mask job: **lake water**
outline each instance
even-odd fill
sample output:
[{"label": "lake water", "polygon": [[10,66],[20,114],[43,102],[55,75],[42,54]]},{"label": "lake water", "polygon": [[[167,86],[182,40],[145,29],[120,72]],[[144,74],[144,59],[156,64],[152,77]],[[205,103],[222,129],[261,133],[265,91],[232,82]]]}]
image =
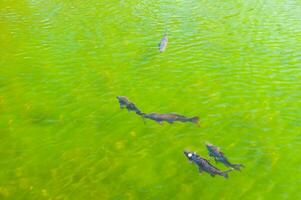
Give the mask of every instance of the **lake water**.
[{"label": "lake water", "polygon": [[[1,0],[0,6],[0,199],[46,199],[50,200],[81,199],[121,200],[160,199],[201,199],[248,200],[261,199],[301,199],[301,2],[297,0],[243,0],[220,1],[216,0],[90,0],[86,1],[54,0],[23,0],[15,1]],[[197,167],[189,163],[183,153],[184,148],[195,151],[224,171],[228,168],[210,158],[204,145],[206,141],[219,146],[232,162],[245,164],[244,170],[229,172],[229,180],[218,176],[214,178],[205,173],[199,175]],[[128,96],[143,112],[177,113],[189,116],[199,116],[201,127],[189,123],[159,124],[150,120],[145,122],[134,113],[119,109],[116,95]],[[169,41],[166,52],[158,53],[158,44],[166,31]]]}]

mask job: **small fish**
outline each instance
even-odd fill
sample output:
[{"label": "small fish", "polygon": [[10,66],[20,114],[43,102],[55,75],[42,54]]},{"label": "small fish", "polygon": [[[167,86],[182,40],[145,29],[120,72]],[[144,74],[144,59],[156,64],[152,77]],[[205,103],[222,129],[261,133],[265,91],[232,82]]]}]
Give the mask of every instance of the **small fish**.
[{"label": "small fish", "polygon": [[213,177],[216,175],[218,175],[222,176],[226,178],[228,178],[228,172],[232,171],[232,169],[226,171],[222,171],[217,168],[210,163],[209,161],[204,158],[200,157],[196,152],[192,152],[185,150],[184,151],[184,155],[188,158],[190,162],[195,163],[199,168],[199,172],[201,173],[204,171],[208,173]]},{"label": "small fish", "polygon": [[224,152],[221,152],[219,148],[211,144],[207,143],[206,142],[206,146],[209,152],[209,156],[214,158],[216,162],[220,162],[224,164],[225,166],[234,168],[235,169],[240,171],[242,167],[245,167],[241,164],[234,164],[230,163],[223,153]]},{"label": "small fish", "polygon": [[138,109],[134,103],[130,102],[128,98],[124,96],[117,96],[116,98],[118,99],[120,106],[121,109],[125,108],[129,111],[134,111],[136,114],[141,115],[142,115],[142,112]]},{"label": "small fish", "polygon": [[160,52],[164,52],[167,46],[168,40],[167,34],[165,33],[163,38],[161,40],[159,44],[159,50]]},{"label": "small fish", "polygon": [[189,118],[182,115],[174,114],[176,113],[162,114],[155,113],[145,114],[143,112],[142,117],[145,118],[151,119],[161,124],[164,121],[166,121],[171,124],[176,121],[187,122],[191,122],[197,124],[199,127],[199,117],[193,117]]}]

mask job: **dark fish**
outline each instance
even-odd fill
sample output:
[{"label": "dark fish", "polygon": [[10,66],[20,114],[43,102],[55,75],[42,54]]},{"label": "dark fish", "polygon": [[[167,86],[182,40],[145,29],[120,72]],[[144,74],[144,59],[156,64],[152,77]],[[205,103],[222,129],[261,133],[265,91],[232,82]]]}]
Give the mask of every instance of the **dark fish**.
[{"label": "dark fish", "polygon": [[168,40],[167,34],[165,33],[163,38],[161,40],[159,44],[159,50],[160,52],[164,52],[167,46]]},{"label": "dark fish", "polygon": [[226,171],[222,171],[217,168],[210,163],[209,161],[204,158],[201,157],[194,152],[186,151],[185,149],[184,153],[185,155],[189,160],[190,161],[194,163],[199,167],[199,171],[200,173],[204,171],[208,173],[213,177],[216,175],[218,175],[222,176],[226,178],[228,178],[228,172],[232,171],[232,169]]},{"label": "dark fish", "polygon": [[220,162],[224,164],[225,166],[234,168],[235,169],[240,171],[242,166],[243,167],[245,167],[241,164],[234,164],[230,163],[223,153],[224,152],[221,152],[219,148],[215,146],[211,145],[213,144],[206,143],[206,146],[209,152],[209,156],[214,157],[214,158],[216,162]]},{"label": "dark fish", "polygon": [[199,117],[193,117],[189,118],[182,115],[174,114],[175,113],[165,114],[160,114],[156,113],[144,114],[143,112],[142,117],[146,118],[151,119],[161,124],[164,121],[166,121],[171,124],[176,121],[187,122],[191,122],[197,124],[199,127]]},{"label": "dark fish", "polygon": [[136,114],[141,115],[142,115],[142,112],[138,109],[134,103],[130,102],[128,98],[123,96],[117,96],[118,102],[119,100],[120,107],[121,109],[125,108],[129,111],[134,111]]}]

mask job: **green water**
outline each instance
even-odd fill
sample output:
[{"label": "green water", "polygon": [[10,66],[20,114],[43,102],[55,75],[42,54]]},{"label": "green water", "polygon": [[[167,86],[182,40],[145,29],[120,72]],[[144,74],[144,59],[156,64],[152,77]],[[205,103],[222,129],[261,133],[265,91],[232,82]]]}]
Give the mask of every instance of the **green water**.
[{"label": "green water", "polygon": [[[232,0],[226,1],[210,0],[90,0],[86,1],[66,0],[19,0],[15,1],[1,0],[0,6],[0,199],[46,199],[50,200],[69,199],[110,199],[114,200],[137,199],[225,199],[229,200],[240,199],[301,199],[301,4],[300,0],[248,0]],[[208,158],[204,144],[206,140],[220,147],[233,163],[242,163],[246,166],[242,172],[232,171],[228,180],[206,174],[199,175],[197,167],[189,163],[183,154],[183,149],[190,149]],[[141,118],[120,108],[116,99],[117,94],[127,96],[143,111],[164,113],[175,112],[189,116],[200,116],[201,128],[187,122],[161,125],[149,120],[144,124]],[[170,39],[165,53],[159,53],[157,45],[166,30]],[[220,170],[228,169],[221,164],[216,164],[210,159]]]}]

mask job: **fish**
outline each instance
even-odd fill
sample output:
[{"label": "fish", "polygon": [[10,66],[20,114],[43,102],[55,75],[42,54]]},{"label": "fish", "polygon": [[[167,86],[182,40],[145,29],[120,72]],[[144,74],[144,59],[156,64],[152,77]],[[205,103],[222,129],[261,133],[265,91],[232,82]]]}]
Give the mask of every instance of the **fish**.
[{"label": "fish", "polygon": [[230,163],[228,159],[226,157],[223,152],[221,152],[219,148],[209,143],[206,143],[207,151],[208,149],[209,155],[210,157],[214,157],[214,158],[216,162],[220,162],[224,164],[225,166],[233,168],[240,171],[243,166],[244,168],[244,165],[240,164],[234,164]]},{"label": "fish", "polygon": [[222,176],[227,179],[229,177],[228,174],[232,169],[224,171],[222,171],[214,166],[206,159],[200,156],[195,152],[187,151],[189,150],[184,150],[184,154],[188,159],[191,163],[193,163],[197,165],[199,169],[199,172],[202,173],[203,171],[208,173],[209,174],[213,177],[216,175],[218,175]]},{"label": "fish", "polygon": [[199,117],[195,116],[195,117],[188,118],[190,117],[185,117],[185,116],[173,113],[164,114],[152,113],[147,114],[143,113],[142,116],[143,118],[147,118],[155,121],[161,124],[162,124],[163,121],[165,121],[171,124],[175,122],[176,121],[187,122],[191,122],[197,124],[199,127]]},{"label": "fish", "polygon": [[160,52],[164,52],[166,49],[168,41],[167,33],[165,33],[159,44],[159,50]]},{"label": "fish", "polygon": [[137,107],[134,103],[130,102],[128,98],[124,96],[117,96],[116,98],[118,99],[120,106],[121,109],[126,108],[130,113],[130,111],[134,111],[136,114],[141,115],[143,114]]}]

